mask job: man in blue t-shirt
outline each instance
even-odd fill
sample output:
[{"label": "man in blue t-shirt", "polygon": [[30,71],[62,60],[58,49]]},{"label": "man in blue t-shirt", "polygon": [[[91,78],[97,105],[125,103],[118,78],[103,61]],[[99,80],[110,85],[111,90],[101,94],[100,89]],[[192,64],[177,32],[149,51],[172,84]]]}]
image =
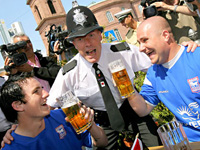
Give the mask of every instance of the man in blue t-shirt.
[{"label": "man in blue t-shirt", "polygon": [[140,44],[139,51],[146,53],[150,58],[153,65],[149,68],[143,85],[140,94],[136,93],[129,98],[129,102],[133,109],[137,112],[139,116],[144,116],[150,113],[152,110],[160,101],[164,103],[167,108],[175,115],[176,119],[182,123],[187,136],[189,140],[193,142],[200,141],[200,85],[199,81],[200,75],[200,65],[199,60],[200,52],[199,47],[192,53],[187,53],[186,50],[188,48],[177,44],[174,39],[171,29],[169,25],[165,19],[159,16],[154,16],[142,22],[139,27],[137,33],[137,38]]},{"label": "man in blue t-shirt", "polygon": [[82,113],[85,114],[85,119],[89,119],[92,123],[92,126],[88,130],[81,134],[77,134],[73,128],[70,123],[65,121],[66,117],[63,111],[60,109],[50,111],[50,107],[46,103],[47,98],[49,95],[42,87],[40,83],[29,73],[22,73],[20,74],[13,75],[9,77],[9,78],[1,88],[0,101],[0,105],[7,119],[12,122],[18,121],[18,125],[16,129],[11,133],[14,139],[10,145],[6,144],[3,150],[9,150],[13,149],[18,150],[57,150],[55,149],[62,150],[66,149],[71,150],[81,150],[81,147],[84,146],[91,147],[92,144],[102,147],[107,145],[107,139],[105,134],[103,130],[98,126],[94,123],[93,119],[94,115],[93,110],[84,106],[81,109]]}]

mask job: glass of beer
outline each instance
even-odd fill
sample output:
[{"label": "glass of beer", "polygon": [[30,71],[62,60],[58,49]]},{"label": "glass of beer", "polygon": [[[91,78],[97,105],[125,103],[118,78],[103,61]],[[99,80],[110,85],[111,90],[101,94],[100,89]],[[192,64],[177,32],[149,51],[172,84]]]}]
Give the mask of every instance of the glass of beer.
[{"label": "glass of beer", "polygon": [[85,119],[83,114],[80,113],[80,106],[77,104],[80,102],[78,98],[70,91],[68,91],[61,96],[62,97],[57,98],[58,103],[60,104],[61,108],[66,115],[68,117],[69,121],[75,130],[77,134],[79,134],[83,132],[88,129],[91,125],[91,121],[90,123],[89,119]]},{"label": "glass of beer", "polygon": [[135,91],[128,75],[124,64],[123,63],[121,59],[119,59],[110,63],[109,64],[109,68],[112,74],[113,78],[120,93],[122,98],[126,98],[128,97],[135,92]]}]

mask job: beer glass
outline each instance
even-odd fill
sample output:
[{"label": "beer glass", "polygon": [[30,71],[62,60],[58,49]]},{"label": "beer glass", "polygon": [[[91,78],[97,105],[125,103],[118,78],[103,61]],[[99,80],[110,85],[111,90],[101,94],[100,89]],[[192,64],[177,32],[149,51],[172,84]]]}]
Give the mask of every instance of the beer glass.
[{"label": "beer glass", "polygon": [[135,92],[132,84],[126,70],[125,66],[122,61],[123,60],[119,59],[110,63],[109,64],[109,68],[112,74],[113,78],[120,93],[122,98],[126,98],[130,96],[131,94]]},{"label": "beer glass", "polygon": [[187,137],[183,129],[181,124],[177,121],[172,121],[159,127],[157,131],[160,137],[165,149],[168,150],[191,150],[191,148]]},{"label": "beer glass", "polygon": [[91,121],[90,123],[89,119],[85,119],[83,115],[80,112],[80,108],[78,104],[79,100],[71,91],[68,91],[61,96],[62,97],[57,98],[58,103],[60,104],[61,108],[66,115],[68,117],[69,121],[75,130],[77,134],[79,134],[83,132],[88,129],[91,125]]}]

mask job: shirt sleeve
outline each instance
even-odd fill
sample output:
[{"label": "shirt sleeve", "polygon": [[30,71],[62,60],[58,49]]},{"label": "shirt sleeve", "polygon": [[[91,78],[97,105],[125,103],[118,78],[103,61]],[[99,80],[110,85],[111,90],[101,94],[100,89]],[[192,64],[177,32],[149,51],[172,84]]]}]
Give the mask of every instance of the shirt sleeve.
[{"label": "shirt sleeve", "polygon": [[47,104],[52,107],[60,107],[56,99],[62,95],[64,93],[69,90],[66,85],[64,78],[64,75],[62,73],[62,69],[60,69],[52,87],[51,88],[49,93],[49,97],[47,99]]},{"label": "shirt sleeve", "polygon": [[83,144],[82,145],[87,147],[92,148],[92,142],[91,135],[88,131],[87,129],[86,131],[82,133],[82,138]]},{"label": "shirt sleeve", "polygon": [[147,103],[153,106],[156,106],[160,101],[155,90],[154,89],[151,83],[147,78],[146,76],[144,82],[144,83],[142,87],[142,91],[141,89],[140,93],[146,101]]}]

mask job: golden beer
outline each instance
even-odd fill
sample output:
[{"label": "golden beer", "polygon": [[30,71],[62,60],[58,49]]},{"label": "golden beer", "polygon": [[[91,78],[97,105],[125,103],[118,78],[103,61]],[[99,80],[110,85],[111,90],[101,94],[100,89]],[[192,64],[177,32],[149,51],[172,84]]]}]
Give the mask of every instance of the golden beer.
[{"label": "golden beer", "polygon": [[65,113],[69,120],[69,121],[77,133],[78,134],[82,133],[83,132],[88,129],[91,125],[91,121],[90,123],[89,120],[84,118],[84,116],[80,113],[80,109],[78,105],[79,104],[76,104],[69,107],[65,108],[62,108],[63,112]]},{"label": "golden beer", "polygon": [[79,134],[83,132],[88,129],[91,125],[91,121],[90,123],[89,119],[85,119],[83,114],[80,113],[80,108],[78,104],[79,100],[71,91],[68,91],[61,96],[57,98],[58,103],[59,103],[61,108],[66,115],[68,117],[69,121],[75,130],[77,134]]},{"label": "golden beer", "polygon": [[112,75],[119,91],[123,99],[124,98],[125,98],[129,96],[133,93],[134,93],[134,89],[127,73],[126,69],[123,69],[123,70],[116,72],[112,73]]},{"label": "golden beer", "polygon": [[128,75],[125,67],[121,60],[120,59],[118,60],[113,62],[109,64],[109,65],[113,78],[120,93],[122,98],[126,98],[130,96],[131,94],[135,92],[132,84]]}]

